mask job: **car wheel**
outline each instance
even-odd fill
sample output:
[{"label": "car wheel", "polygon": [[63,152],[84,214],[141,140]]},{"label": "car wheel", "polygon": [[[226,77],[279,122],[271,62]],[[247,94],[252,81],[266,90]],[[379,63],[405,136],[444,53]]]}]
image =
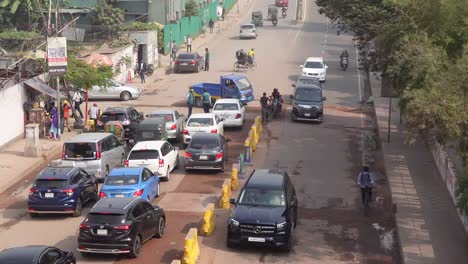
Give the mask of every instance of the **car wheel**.
[{"label": "car wheel", "polygon": [[179,156],[177,155],[176,159],[176,163],[174,168],[177,169],[181,166],[180,165]]},{"label": "car wheel", "polygon": [[165,219],[162,217],[160,217],[158,223],[158,230],[155,235],[156,238],[162,238],[164,234],[165,228]]},{"label": "car wheel", "polygon": [[198,98],[195,98],[195,103],[196,107],[203,107],[203,103],[200,97],[196,97]]},{"label": "car wheel", "polygon": [[82,208],[82,201],[80,197],[77,201],[75,209],[73,212],[73,216],[76,217],[77,217],[81,216]]},{"label": "car wheel", "polygon": [[200,65],[197,65],[195,69],[195,73],[198,73],[200,70]]},{"label": "car wheel", "polygon": [[295,225],[291,225],[290,229],[290,233],[285,245],[284,244],[281,248],[282,251],[286,252],[290,252],[292,248],[293,232],[294,228],[293,226]]},{"label": "car wheel", "polygon": [[29,213],[30,217],[33,218],[37,218],[39,215],[36,213]]},{"label": "car wheel", "polygon": [[131,258],[135,258],[139,257],[141,250],[141,248],[142,244],[141,239],[139,235],[137,235],[134,240],[134,241],[131,252],[129,254]]},{"label": "car wheel", "polygon": [[236,246],[236,244],[235,244],[229,240],[229,235],[226,240],[226,247],[229,248],[235,248]]},{"label": "car wheel", "polygon": [[222,166],[220,171],[223,172],[225,171],[225,161],[223,158],[223,161]]},{"label": "car wheel", "polygon": [[132,96],[131,95],[129,92],[125,91],[121,93],[120,97],[122,101],[126,101],[130,100]]}]

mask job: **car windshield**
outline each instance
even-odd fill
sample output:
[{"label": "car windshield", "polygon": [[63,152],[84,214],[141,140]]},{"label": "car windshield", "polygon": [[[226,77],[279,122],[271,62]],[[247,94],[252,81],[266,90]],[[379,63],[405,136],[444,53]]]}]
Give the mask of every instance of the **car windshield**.
[{"label": "car windshield", "polygon": [[298,88],[296,91],[295,96],[295,100],[302,101],[320,102],[324,99],[322,99],[322,95],[320,89],[308,88]]},{"label": "car windshield", "polygon": [[219,149],[219,140],[215,138],[195,138],[191,140],[189,148],[194,149]]},{"label": "car windshield", "polygon": [[125,121],[126,119],[126,115],[123,113],[105,113],[101,115],[100,120],[103,124],[104,124],[109,121]]},{"label": "car windshield", "polygon": [[245,91],[250,89],[251,87],[251,85],[247,78],[243,78],[236,81],[238,87],[241,91]]},{"label": "car windshield", "polygon": [[65,143],[64,149],[65,155],[65,159],[93,159],[95,158],[96,150],[96,143],[93,143],[84,142],[80,143]]},{"label": "car windshield", "polygon": [[158,150],[135,150],[131,151],[128,159],[131,160],[135,160],[152,159],[158,159],[159,155],[159,154]]},{"label": "car windshield", "polygon": [[49,189],[58,188],[64,188],[68,187],[68,181],[65,179],[37,179],[34,185],[35,188],[51,188]]},{"label": "car windshield", "polygon": [[160,113],[162,114],[149,114],[148,117],[151,118],[165,118],[163,119],[167,122],[172,122],[174,121],[173,116],[173,114],[164,114]]},{"label": "car windshield", "polygon": [[242,25],[241,28],[244,29],[250,30],[254,29],[254,26],[252,25]]},{"label": "car windshield", "polygon": [[270,190],[264,189],[248,188],[244,189],[240,196],[239,200],[239,204],[242,205],[267,206],[285,206],[285,198],[284,194],[282,190]]},{"label": "car windshield", "polygon": [[194,55],[192,54],[181,54],[176,58],[179,59],[185,60],[190,59],[194,59]]},{"label": "car windshield", "polygon": [[133,185],[138,184],[139,180],[139,175],[125,175],[123,176],[109,176],[107,177],[105,182],[104,185],[117,186],[129,185]]},{"label": "car windshield", "polygon": [[88,214],[86,220],[85,218],[85,222],[101,224],[122,224],[125,220],[125,215],[123,214],[119,214],[103,212],[104,213],[90,213]]},{"label": "car windshield", "polygon": [[238,104],[236,103],[220,103],[215,105],[214,110],[239,110]]},{"label": "car windshield", "polygon": [[312,68],[323,69],[323,63],[319,61],[308,61],[306,62],[304,67],[307,68]]},{"label": "car windshield", "polygon": [[314,78],[312,77],[308,78],[302,77],[297,80],[296,88],[297,87],[299,87],[301,85],[315,85],[320,87],[320,82],[318,78]]},{"label": "car windshield", "polygon": [[213,124],[213,119],[211,118],[190,118],[188,122],[188,126],[197,127],[203,127],[212,126]]}]

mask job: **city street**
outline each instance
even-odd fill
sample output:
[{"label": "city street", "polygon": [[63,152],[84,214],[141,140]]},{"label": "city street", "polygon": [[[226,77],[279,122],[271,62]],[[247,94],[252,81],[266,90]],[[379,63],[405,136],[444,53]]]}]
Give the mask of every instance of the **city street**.
[{"label": "city street", "polygon": [[[251,7],[244,5],[237,24],[231,24],[229,28],[196,51],[203,56],[205,47],[209,48],[211,55],[210,72],[172,74],[150,85],[140,99],[124,102],[110,101],[98,102],[101,109],[113,105],[129,105],[145,113],[157,107],[175,108],[186,115],[185,95],[189,86],[199,82],[218,82],[220,74],[230,74],[235,60],[235,52],[241,48],[245,50],[256,49],[257,70],[239,73],[247,76],[253,85],[256,101],[249,105],[246,122],[242,130],[226,129],[225,136],[231,139],[230,163],[238,157],[254,117],[260,112],[256,107],[263,91],[269,94],[276,86],[287,100],[292,93],[292,85],[301,72],[300,66],[306,58],[312,56],[323,57],[328,66],[327,77],[323,91],[326,98],[324,110],[324,122],[320,124],[290,121],[290,105],[286,105],[279,119],[269,121],[266,125],[253,160],[255,168],[275,168],[288,172],[294,184],[299,200],[299,223],[295,230],[293,250],[289,253],[277,253],[276,249],[254,248],[226,249],[225,244],[227,212],[219,215],[214,236],[202,238],[200,263],[399,263],[399,249],[394,227],[394,221],[388,187],[384,181],[379,182],[374,194],[381,202],[373,202],[370,217],[365,217],[361,210],[360,192],[356,185],[356,178],[361,166],[362,154],[361,140],[366,112],[362,112],[360,102],[364,93],[364,87],[357,66],[357,55],[350,35],[338,35],[324,16],[319,15],[313,0],[305,0],[304,11],[304,23],[294,24],[296,1],[290,1],[287,17],[279,19],[278,27],[273,27],[269,21],[265,21],[264,27],[258,28],[258,39],[239,40],[239,23],[250,23],[251,11],[262,10],[265,18],[270,0],[256,0]],[[32,244],[54,245],[64,250],[74,251],[79,263],[169,263],[174,259],[182,259],[185,236],[190,227],[199,227],[204,207],[209,203],[217,203],[223,181],[231,176],[229,170],[224,173],[202,172],[185,173],[182,168],[172,172],[170,182],[161,183],[162,195],[152,202],[160,205],[167,212],[167,228],[164,238],[151,240],[144,244],[142,254],[138,259],[110,256],[91,256],[84,259],[77,251],[77,235],[79,224],[84,218],[90,206],[85,209],[82,217],[48,216],[32,219],[26,212],[26,201],[28,194],[28,184],[14,196],[0,202],[0,248]],[[345,73],[339,67],[339,55],[345,48],[350,53],[350,66]],[[383,173],[380,157],[376,157],[375,166],[371,170]],[[184,156],[184,150],[179,151],[180,158]]]}]

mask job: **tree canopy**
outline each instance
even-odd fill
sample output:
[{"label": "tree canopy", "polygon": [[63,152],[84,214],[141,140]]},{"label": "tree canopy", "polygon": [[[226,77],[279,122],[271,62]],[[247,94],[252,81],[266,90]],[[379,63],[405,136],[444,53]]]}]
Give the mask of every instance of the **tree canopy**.
[{"label": "tree canopy", "polygon": [[112,79],[113,75],[112,67],[108,66],[101,66],[97,68],[90,65],[83,61],[73,57],[69,57],[67,65],[67,73],[64,78],[67,82],[71,83],[76,87],[84,89],[88,89],[94,86],[106,86],[108,83],[108,79]]}]

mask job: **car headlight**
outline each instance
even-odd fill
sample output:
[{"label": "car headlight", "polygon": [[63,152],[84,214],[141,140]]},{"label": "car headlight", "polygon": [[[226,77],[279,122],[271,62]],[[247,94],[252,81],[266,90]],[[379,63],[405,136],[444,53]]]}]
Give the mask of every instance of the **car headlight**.
[{"label": "car headlight", "polygon": [[285,222],[281,223],[276,225],[277,229],[284,229],[286,227],[287,223]]},{"label": "car headlight", "polygon": [[236,227],[239,227],[240,223],[239,225],[239,222],[232,218],[230,218],[229,221],[229,225]]}]

